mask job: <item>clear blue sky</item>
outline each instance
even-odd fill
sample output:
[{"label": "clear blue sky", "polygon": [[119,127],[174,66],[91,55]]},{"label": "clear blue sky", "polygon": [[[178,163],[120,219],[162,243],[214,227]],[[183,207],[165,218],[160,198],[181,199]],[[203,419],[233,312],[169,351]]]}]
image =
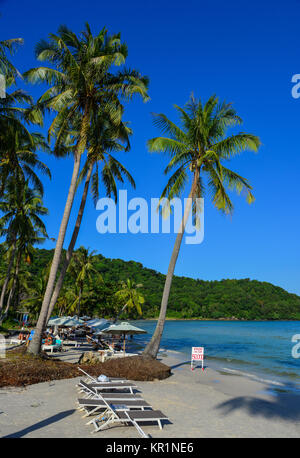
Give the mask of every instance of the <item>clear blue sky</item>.
[{"label": "clear blue sky", "polygon": [[[292,75],[300,72],[300,42],[299,38],[300,4],[299,0],[275,1],[248,1],[156,0],[145,2],[136,0],[107,2],[87,0],[53,0],[47,3],[40,0],[0,2],[1,20],[1,39],[23,36],[25,43],[13,60],[22,72],[37,65],[34,55],[34,47],[37,41],[56,31],[61,23],[80,33],[87,20],[95,34],[105,25],[111,33],[120,32],[129,49],[128,65],[149,76],[151,101],[146,104],[136,100],[127,107],[126,116],[134,131],[131,151],[121,158],[135,177],[137,188],[130,196],[159,197],[166,180],[162,172],[168,158],[148,153],[145,141],[159,133],[152,125],[151,112],[161,112],[177,121],[173,104],[184,105],[191,92],[204,99],[215,93],[222,99],[232,102],[244,121],[243,130],[259,135],[263,144],[258,155],[247,153],[231,162],[232,168],[248,178],[254,187],[256,202],[249,207],[243,198],[234,198],[235,210],[232,219],[220,215],[207,200],[205,207],[205,241],[200,245],[183,245],[176,268],[176,274],[205,279],[248,278],[271,282],[300,295],[299,188],[300,154],[299,149],[300,100],[291,97]],[[99,235],[95,225],[98,214],[90,200],[87,205],[85,216],[77,245],[85,245],[108,257],[139,261],[145,266],[166,273],[174,241],[174,235]],[[56,160],[49,156],[41,155],[53,172],[52,182],[45,180],[45,204],[51,212],[46,221],[50,237],[56,237],[63,210],[72,167],[71,160]],[[38,86],[29,90],[37,97],[42,91]],[[79,203],[76,199],[71,225]],[[48,242],[44,247],[53,248],[53,242]]]}]

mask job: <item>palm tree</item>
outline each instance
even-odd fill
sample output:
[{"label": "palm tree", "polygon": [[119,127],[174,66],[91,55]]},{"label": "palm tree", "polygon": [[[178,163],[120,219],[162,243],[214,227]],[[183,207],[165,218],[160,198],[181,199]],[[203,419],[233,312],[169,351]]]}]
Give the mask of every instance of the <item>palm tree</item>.
[{"label": "palm tree", "polygon": [[23,132],[18,127],[17,131],[13,125],[8,125],[2,139],[0,134],[1,143],[0,144],[0,196],[3,195],[7,179],[12,176],[17,180],[24,182],[27,180],[43,195],[43,185],[35,170],[38,170],[44,174],[51,178],[51,174],[49,169],[43,162],[39,160],[37,152],[41,150],[49,152],[49,146],[41,134],[37,133],[31,133]]},{"label": "palm tree", "polygon": [[82,295],[85,284],[90,282],[92,278],[92,273],[97,274],[97,280],[103,282],[103,280],[101,276],[94,267],[93,262],[93,257],[96,251],[89,252],[89,249],[83,248],[85,247],[80,247],[74,254],[73,258],[71,262],[69,270],[72,277],[74,278],[76,287],[78,288],[78,295],[73,305],[77,307],[77,313],[79,317],[80,312],[80,308]]},{"label": "palm tree", "polygon": [[130,150],[129,136],[132,132],[130,128],[119,119],[124,111],[119,108],[113,112],[114,120],[111,116],[112,113],[110,105],[108,114],[106,109],[102,109],[97,113],[97,117],[93,121],[88,142],[88,153],[87,160],[80,175],[79,182],[85,177],[85,182],[80,205],[72,236],[60,274],[55,286],[50,303],[48,312],[47,321],[49,320],[54,308],[62,287],[65,275],[71,260],[73,251],[76,243],[81,224],[91,179],[92,181],[92,192],[94,203],[96,203],[99,197],[99,182],[101,180],[106,190],[106,195],[111,196],[112,193],[116,202],[117,200],[117,187],[116,180],[124,184],[124,179],[128,179],[129,183],[135,188],[135,182],[130,174],[123,165],[112,156],[112,151]]},{"label": "palm tree", "polygon": [[121,310],[117,316],[114,321],[115,322],[117,321],[119,316],[124,312],[126,308],[131,309],[135,308],[140,316],[142,315],[142,311],[141,307],[145,300],[142,294],[137,290],[144,286],[141,284],[136,284],[132,280],[128,279],[125,281],[127,282],[121,281],[121,286],[120,290],[115,293],[115,297],[124,304]]},{"label": "palm tree", "polygon": [[192,206],[195,218],[199,209],[196,199],[204,197],[204,185],[207,185],[212,202],[217,209],[226,213],[232,213],[233,205],[225,187],[239,191],[245,190],[249,204],[254,200],[248,180],[224,166],[223,161],[229,160],[246,149],[257,151],[260,144],[259,138],[251,134],[241,132],[234,135],[226,136],[227,128],[242,124],[242,120],[237,114],[230,103],[224,102],[220,104],[217,96],[212,96],[204,105],[192,95],[184,110],[175,104],[181,118],[182,129],[162,114],[154,114],[154,124],[170,137],[158,137],[147,141],[150,151],[170,153],[171,159],[164,172],[173,172],[162,194],[161,199],[166,197],[170,200],[174,197],[182,194],[187,183],[191,180],[188,202],[175,243],[168,269],[162,297],[160,313],[155,331],[144,351],[144,355],[155,358],[158,351],[164,327],[166,313],[172,280],[188,216]]},{"label": "palm tree", "polygon": [[42,274],[37,277],[34,282],[31,282],[30,287],[28,293],[24,299],[23,303],[26,309],[30,310],[30,313],[34,314],[37,321],[39,313],[45,290],[49,273],[51,266],[51,262],[50,261],[46,267],[43,270]]},{"label": "palm tree", "polygon": [[[0,210],[2,213],[0,220],[0,236],[6,237],[6,245],[9,246],[10,253],[6,275],[2,288],[0,299],[0,317],[2,313],[5,295],[13,266],[18,251],[28,250],[28,246],[33,240],[40,241],[40,237],[48,237],[45,225],[40,217],[48,214],[48,211],[42,204],[41,194],[36,190],[30,189],[27,181],[25,184],[11,177],[8,182],[6,187],[6,191],[0,203]],[[20,258],[18,254],[17,264],[16,267],[19,267]]]},{"label": "palm tree", "polygon": [[15,130],[19,130],[24,134],[26,133],[30,139],[30,134],[22,121],[30,122],[37,124],[42,125],[41,111],[32,108],[33,98],[21,89],[17,89],[12,92],[8,93],[8,89],[16,84],[16,77],[22,78],[22,76],[6,55],[13,55],[19,46],[23,44],[23,38],[17,38],[0,41],[0,75],[5,81],[5,96],[0,98],[0,137],[2,142],[6,135],[6,130],[8,126],[13,126]]},{"label": "palm tree", "polygon": [[64,26],[59,27],[58,34],[51,34],[49,42],[41,41],[37,46],[36,50],[37,58],[42,61],[48,60],[56,68],[42,67],[29,70],[24,76],[31,82],[45,82],[51,86],[38,101],[38,107],[51,109],[57,113],[49,129],[49,138],[54,133],[56,138],[54,152],[60,151],[60,146],[65,140],[65,133],[76,116],[81,115],[81,122],[74,152],[74,163],[72,176],[67,199],[54,253],[52,264],[40,314],[34,337],[29,347],[31,353],[38,354],[40,350],[42,334],[45,324],[59,266],[63,244],[76,189],[81,157],[86,147],[91,120],[101,104],[109,98],[117,103],[120,96],[131,98],[133,94],[140,94],[145,99],[147,95],[147,87],[148,81],[135,71],[120,71],[116,73],[110,72],[113,66],[119,66],[124,63],[127,55],[127,46],[121,43],[120,34],[108,36],[105,28],[94,38],[87,23],[85,30],[79,37]]},{"label": "palm tree", "polygon": [[13,64],[10,61],[7,56],[7,54],[13,55],[19,46],[23,44],[24,40],[21,38],[16,38],[14,39],[9,39],[0,41],[0,73],[6,78],[11,78],[15,81],[16,76],[20,76],[20,74]]},{"label": "palm tree", "polygon": [[73,287],[63,287],[61,293],[57,301],[56,305],[58,316],[73,315],[76,310],[78,301],[78,297]]}]

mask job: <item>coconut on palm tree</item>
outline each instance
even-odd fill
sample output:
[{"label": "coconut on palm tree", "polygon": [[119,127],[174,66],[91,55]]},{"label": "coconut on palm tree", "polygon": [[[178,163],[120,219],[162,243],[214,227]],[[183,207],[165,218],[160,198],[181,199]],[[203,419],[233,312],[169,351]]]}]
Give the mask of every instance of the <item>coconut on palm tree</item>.
[{"label": "coconut on palm tree", "polygon": [[154,115],[154,124],[168,135],[154,138],[148,141],[148,146],[151,151],[169,153],[171,159],[165,170],[165,174],[173,172],[160,198],[171,199],[182,194],[189,182],[189,198],[173,250],[165,282],[157,326],[151,340],[144,350],[144,355],[155,358],[157,354],[163,332],[172,280],[188,216],[192,208],[196,217],[199,210],[196,198],[204,198],[206,188],[214,206],[219,210],[226,213],[232,213],[233,205],[227,189],[232,189],[238,192],[245,191],[248,203],[252,203],[254,199],[248,179],[244,178],[224,165],[228,161],[245,150],[257,151],[261,143],[257,136],[242,132],[235,134],[227,135],[228,128],[243,124],[242,121],[230,103],[219,103],[217,96],[213,96],[204,104],[192,96],[184,109],[174,105],[180,116],[181,128],[162,114]]},{"label": "coconut on palm tree", "polygon": [[31,82],[44,82],[52,86],[38,99],[38,107],[51,109],[56,113],[55,117],[49,129],[49,138],[55,132],[55,142],[54,153],[60,150],[61,144],[65,142],[65,134],[73,120],[80,115],[81,119],[74,154],[74,163],[71,181],[55,249],[51,268],[39,319],[37,324],[36,331],[29,347],[30,352],[36,354],[40,351],[42,334],[47,317],[50,302],[54,287],[66,231],[75,194],[81,157],[85,150],[87,144],[88,134],[93,114],[97,112],[100,105],[109,99],[118,103],[119,97],[130,98],[135,94],[140,94],[143,98],[147,98],[147,87],[148,81],[137,72],[128,70],[113,72],[113,67],[122,65],[125,61],[127,54],[127,46],[121,43],[120,34],[109,36],[104,28],[98,35],[93,36],[88,23],[85,30],[78,36],[64,26],[60,27],[57,34],[51,34],[49,42],[43,40],[37,46],[36,50],[37,58],[42,61],[48,61],[56,68],[46,67],[41,67],[29,70],[24,76]]}]

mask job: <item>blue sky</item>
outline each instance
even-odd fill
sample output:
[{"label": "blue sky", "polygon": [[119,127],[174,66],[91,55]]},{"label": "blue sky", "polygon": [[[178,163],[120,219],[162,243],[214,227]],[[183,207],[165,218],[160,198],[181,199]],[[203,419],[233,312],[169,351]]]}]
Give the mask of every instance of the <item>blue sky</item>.
[{"label": "blue sky", "polygon": [[[242,197],[234,197],[235,211],[232,218],[220,215],[207,199],[205,205],[205,239],[201,245],[182,245],[175,274],[211,280],[226,278],[248,278],[271,282],[300,295],[299,188],[300,155],[299,146],[300,99],[291,98],[292,75],[300,72],[299,30],[300,4],[299,0],[275,1],[219,1],[206,2],[199,0],[178,1],[154,0],[146,3],[135,0],[107,2],[87,0],[53,0],[47,3],[35,0],[25,1],[0,1],[1,39],[23,36],[25,43],[13,59],[21,72],[38,65],[34,55],[34,47],[37,41],[56,31],[61,23],[80,33],[87,20],[95,34],[105,25],[110,33],[120,32],[129,49],[127,65],[150,77],[150,102],[145,104],[136,99],[126,107],[126,117],[134,131],[131,152],[119,156],[136,179],[136,191],[129,191],[129,197],[159,197],[166,181],[163,171],[168,158],[147,152],[146,140],[159,134],[152,124],[151,112],[161,112],[177,122],[173,104],[183,106],[192,92],[204,100],[214,93],[222,100],[231,101],[244,121],[243,130],[260,136],[263,145],[257,155],[249,152],[233,160],[230,167],[249,179],[254,188],[256,202],[250,207]],[[170,235],[97,234],[96,227],[97,212],[89,199],[77,245],[85,245],[108,257],[141,262],[145,266],[166,273],[175,237]],[[40,155],[52,170],[53,181],[44,180],[46,191],[44,201],[50,212],[46,222],[50,237],[57,236],[72,170],[71,160],[58,160],[44,154]],[[27,88],[36,97],[41,94],[41,86]],[[79,203],[77,198],[69,226],[73,225]],[[54,248],[53,242],[46,242],[45,248]],[[70,237],[69,229],[66,240],[66,247]]]}]

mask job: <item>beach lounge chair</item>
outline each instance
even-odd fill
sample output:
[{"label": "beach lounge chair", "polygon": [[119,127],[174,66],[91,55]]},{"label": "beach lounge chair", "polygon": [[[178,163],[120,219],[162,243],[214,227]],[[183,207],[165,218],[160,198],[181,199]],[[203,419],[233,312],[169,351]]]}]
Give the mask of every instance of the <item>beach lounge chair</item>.
[{"label": "beach lounge chair", "polygon": [[44,344],[42,346],[42,351],[48,351],[48,349],[51,353],[52,354],[54,350],[61,351],[62,349],[62,345],[61,343],[59,344],[50,345]]},{"label": "beach lounge chair", "polygon": [[[78,366],[78,370],[82,372],[82,373],[86,375],[86,382],[91,381],[89,382],[99,383],[99,380],[98,380],[89,374],[79,367]],[[112,377],[108,377],[109,379],[109,381],[101,381],[101,383],[117,382],[124,383],[122,382],[127,382],[128,380],[124,378]]]},{"label": "beach lounge chair", "polygon": [[86,412],[85,416],[91,415],[99,410],[106,410],[106,405],[104,400],[108,402],[121,402],[126,405],[130,408],[139,409],[152,408],[147,402],[142,399],[140,395],[138,395],[127,393],[102,393],[100,396],[95,389],[84,383],[83,384],[84,392],[88,394],[87,398],[82,398],[78,399],[79,410],[85,410]]},{"label": "beach lounge chair", "polygon": [[[126,381],[120,382],[115,381],[117,382],[92,382],[88,384],[89,387],[94,389],[98,391],[109,390],[111,391],[116,390],[129,390],[130,393],[133,394],[133,390],[139,388],[134,383]],[[83,380],[80,380],[79,384],[77,385],[82,385]]]},{"label": "beach lounge chair", "polygon": [[[141,400],[142,398],[140,394],[122,393],[124,392],[103,392],[102,391],[101,396],[108,401],[116,401],[137,400]],[[79,390],[79,393],[83,393],[83,395],[85,399],[98,398],[98,395],[96,391],[97,390],[93,391],[90,390],[88,391],[83,388]]]},{"label": "beach lounge chair", "polygon": [[141,428],[137,423],[146,422],[154,422],[158,423],[160,429],[162,429],[161,421],[169,419],[160,411],[156,410],[129,410],[126,404],[115,404],[109,403],[103,398],[102,399],[105,404],[106,404],[107,408],[105,411],[95,418],[88,422],[88,424],[93,424],[94,428],[93,433],[97,432],[106,428],[111,425],[116,423],[131,424],[136,427],[137,430],[141,436],[147,438],[149,437]]},{"label": "beach lounge chair", "polygon": [[111,391],[118,390],[118,391],[129,390],[129,394],[134,394],[133,389],[137,389],[138,388],[134,383],[125,381],[126,382],[94,382],[87,384],[82,380],[80,380],[78,384],[78,387],[87,391],[87,387],[89,390],[94,389],[98,394],[98,391],[102,391],[107,390]]},{"label": "beach lounge chair", "polygon": [[[141,399],[140,395],[136,393],[131,393],[119,391],[113,391],[115,392],[107,391],[103,391],[102,393],[101,391],[101,396],[105,397],[106,399],[115,400],[136,399]],[[82,380],[81,379],[77,386],[79,391],[80,392],[85,394],[87,398],[94,398],[94,397],[98,398],[99,394],[96,388],[91,386],[91,384],[88,384]]]},{"label": "beach lounge chair", "polygon": [[[102,400],[100,397],[95,398],[86,399],[82,398],[78,400],[78,409],[86,411],[83,417],[86,417],[97,413],[102,410],[106,410],[107,407],[104,401],[104,399],[109,403],[111,402],[115,404],[116,400],[109,399],[104,396]],[[121,399],[116,402],[121,402],[126,405],[128,409],[132,409],[136,410],[141,409],[141,410],[148,409],[152,409],[152,406],[142,399],[125,399]]]}]

